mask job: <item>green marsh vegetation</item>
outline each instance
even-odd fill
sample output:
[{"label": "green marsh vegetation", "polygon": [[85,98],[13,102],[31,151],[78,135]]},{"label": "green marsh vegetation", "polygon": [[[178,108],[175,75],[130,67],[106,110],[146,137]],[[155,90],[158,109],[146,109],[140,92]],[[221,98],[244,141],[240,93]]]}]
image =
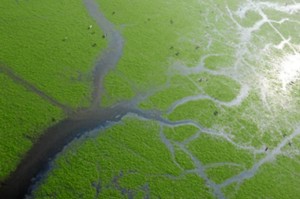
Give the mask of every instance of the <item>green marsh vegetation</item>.
[{"label": "green marsh vegetation", "polygon": [[209,98],[226,102],[233,100],[238,94],[240,90],[240,85],[236,82],[228,77],[219,75],[217,76],[206,73],[201,73],[185,76],[177,74],[173,76],[165,89],[162,89],[151,96],[148,99],[141,103],[141,107],[146,109],[153,108],[157,108],[161,110],[166,110],[175,102],[181,99],[186,97],[191,96],[203,95],[203,98]]},{"label": "green marsh vegetation", "polygon": [[25,152],[31,147],[33,142],[37,139],[41,130],[63,118],[64,114],[61,110],[45,101],[33,93],[28,92],[27,90],[20,85],[15,84],[9,77],[0,72],[0,89],[1,93],[0,104],[0,110],[1,114],[0,121],[1,124],[0,129],[0,153],[1,157],[0,168],[0,180],[7,176],[10,172],[14,170]]},{"label": "green marsh vegetation", "polygon": [[[69,197],[74,198],[81,196],[88,198],[96,197],[99,198],[125,198],[132,196],[139,198],[148,197],[161,197],[165,198],[174,197],[182,198],[186,197],[193,198],[197,197],[212,198],[208,188],[203,188],[204,182],[194,174],[190,174],[180,177],[176,177],[182,172],[172,161],[169,152],[161,142],[159,132],[160,127],[156,122],[140,120],[133,117],[127,117],[120,123],[100,132],[102,136],[92,137],[83,142],[79,141],[75,142],[72,146],[65,150],[64,155],[59,156],[52,171],[49,175],[47,179],[34,194],[37,198],[47,198],[53,196],[59,198]],[[195,184],[199,184],[195,188],[189,189]],[[101,192],[97,193],[97,185]]]},{"label": "green marsh vegetation", "polygon": [[[179,1],[97,0],[103,13],[120,30],[125,41],[122,57],[115,70],[109,72],[104,81],[105,92],[102,106],[109,106],[118,101],[131,99],[139,96],[137,106],[144,110],[159,110],[164,120],[160,119],[147,120],[139,116],[128,115],[118,123],[112,124],[85,139],[74,141],[62,152],[52,164],[52,168],[34,191],[33,195],[37,198],[148,198],[253,198],[257,196],[275,198],[297,198],[297,191],[299,167],[299,126],[300,116],[298,112],[299,104],[298,80],[293,83],[289,80],[286,90],[282,88],[281,79],[277,77],[280,72],[282,59],[293,51],[299,52],[297,41],[300,37],[294,34],[295,22],[300,20],[295,14],[284,14],[283,3],[275,4],[261,4],[257,2],[224,1],[217,4],[213,1],[200,2],[196,1]],[[260,12],[266,13],[270,19],[279,20],[272,13],[285,17],[291,16],[293,22],[283,23],[265,20]],[[289,42],[282,49],[278,47],[281,41]]]},{"label": "green marsh vegetation", "polygon": [[[35,0],[29,1],[13,1],[5,0],[1,2],[0,12],[1,11],[0,41],[1,45],[0,54],[0,60],[12,69],[17,74],[62,103],[75,108],[81,106],[81,107],[88,106],[90,101],[92,78],[93,63],[95,59],[99,54],[100,50],[105,46],[106,42],[102,37],[102,32],[88,14],[82,2],[78,1],[65,0],[57,2],[39,1]],[[92,29],[88,28],[92,24]],[[95,43],[96,47],[92,47]]]},{"label": "green marsh vegetation", "polygon": [[[236,198],[253,198],[259,195],[263,195],[266,197],[270,197],[278,199],[283,198],[297,198],[299,194],[299,190],[297,185],[298,183],[297,177],[293,174],[298,173],[300,169],[299,164],[299,157],[293,159],[281,156],[277,158],[275,163],[268,163],[263,166],[255,177],[246,181],[246,182],[240,185],[236,185],[235,191],[229,192],[228,197],[234,193]],[[236,188],[239,187],[239,189]]]},{"label": "green marsh vegetation", "polygon": [[[120,29],[126,42],[124,48],[123,56],[118,65],[118,70],[110,73],[106,76],[104,84],[106,89],[106,95],[104,99],[104,105],[108,105],[114,102],[125,98],[129,99],[139,93],[144,93],[149,89],[164,84],[167,80],[166,72],[171,61],[178,60],[190,65],[194,65],[198,62],[201,55],[201,51],[197,43],[201,42],[200,37],[206,33],[201,27],[202,23],[198,20],[193,19],[202,19],[199,12],[200,8],[196,1],[189,2],[167,1],[156,1],[98,1],[101,8],[107,17],[116,27]],[[128,7],[129,12],[123,7]],[[118,81],[119,77],[124,81]],[[184,14],[188,11],[189,15]]]}]

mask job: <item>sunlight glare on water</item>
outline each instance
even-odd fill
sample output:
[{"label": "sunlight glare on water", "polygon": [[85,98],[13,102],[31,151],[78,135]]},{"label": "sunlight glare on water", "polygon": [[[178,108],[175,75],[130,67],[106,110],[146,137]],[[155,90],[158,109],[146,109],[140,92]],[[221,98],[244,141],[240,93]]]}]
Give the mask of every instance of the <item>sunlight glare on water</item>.
[{"label": "sunlight glare on water", "polygon": [[287,85],[292,83],[300,79],[300,54],[298,53],[294,54],[292,54],[285,56],[282,60],[279,67],[279,78],[282,84],[282,89],[285,90],[287,89]]}]

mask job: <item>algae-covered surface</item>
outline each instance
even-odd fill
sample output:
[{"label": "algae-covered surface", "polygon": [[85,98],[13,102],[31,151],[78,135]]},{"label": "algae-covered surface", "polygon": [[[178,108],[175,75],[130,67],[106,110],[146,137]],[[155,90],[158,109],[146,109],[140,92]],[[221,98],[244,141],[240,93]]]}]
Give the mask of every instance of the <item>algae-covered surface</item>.
[{"label": "algae-covered surface", "polygon": [[[74,4],[76,12],[83,14],[77,21],[87,20],[81,34],[86,31],[89,36],[78,40],[73,50],[80,55],[75,57],[83,63],[77,70],[92,71],[92,60],[96,60],[94,74],[78,83],[78,90],[70,89],[72,96],[66,98],[59,92],[74,85],[71,81],[61,82],[65,87],[46,86],[46,79],[25,73],[15,60],[0,51],[0,60],[7,64],[0,75],[0,80],[7,85],[0,88],[5,97],[0,99],[0,111],[4,113],[19,108],[6,101],[21,94],[28,102],[22,113],[32,110],[39,120],[33,117],[22,119],[24,114],[18,115],[25,124],[39,124],[41,129],[51,125],[63,117],[61,112],[73,111],[78,120],[85,117],[74,106],[91,111],[114,110],[111,117],[90,131],[85,131],[67,144],[48,164],[48,169],[40,172],[38,178],[34,180],[27,195],[33,198],[237,198],[299,198],[300,192],[300,61],[300,2],[293,0],[283,1],[229,0],[225,1],[127,0],[83,0],[83,3]],[[18,75],[42,91],[43,102],[32,93],[32,87],[15,85]],[[8,170],[13,170],[21,153],[17,151],[9,155],[14,162],[0,170],[0,179],[8,175]],[[17,121],[7,119],[6,130],[12,137],[15,133],[7,129],[19,127]],[[28,141],[23,141],[18,150],[24,152],[30,148]],[[0,157],[9,159],[7,147],[1,147]],[[79,52],[90,40],[98,45]],[[32,132],[30,125],[24,131],[26,135],[35,136],[40,135]],[[8,146],[16,141],[9,137],[2,136]],[[78,94],[85,84],[88,97]],[[15,112],[11,112],[2,118],[13,118]],[[51,70],[46,66],[43,75],[47,76]],[[96,33],[91,34],[89,24],[93,25]],[[42,106],[50,113],[43,115],[45,111],[35,107]],[[102,92],[93,96],[93,88]],[[19,100],[15,102],[23,105],[26,101]],[[98,70],[105,72],[97,78]],[[96,58],[97,53],[102,55],[102,59]],[[32,61],[32,68],[39,66]],[[60,42],[72,42],[71,38]],[[94,87],[88,87],[94,79]],[[52,77],[59,80],[60,75]],[[76,28],[70,25],[68,29]],[[48,48],[42,52],[48,53]],[[115,108],[120,106],[120,112]]]}]

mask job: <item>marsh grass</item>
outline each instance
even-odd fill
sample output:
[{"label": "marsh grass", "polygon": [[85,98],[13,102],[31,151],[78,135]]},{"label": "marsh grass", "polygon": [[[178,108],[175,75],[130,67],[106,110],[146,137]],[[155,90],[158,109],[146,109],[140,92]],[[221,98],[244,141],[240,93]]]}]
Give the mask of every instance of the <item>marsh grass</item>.
[{"label": "marsh grass", "polygon": [[[31,1],[13,1],[5,0],[1,2],[0,39],[1,46],[0,53],[0,60],[7,65],[22,77],[62,103],[67,104],[73,107],[84,106],[88,106],[90,101],[91,89],[92,81],[93,61],[99,54],[100,50],[106,45],[105,39],[102,39],[102,32],[88,14],[82,2],[78,1],[65,0],[56,2],[40,1],[35,0]],[[94,25],[92,29],[88,29],[90,24]],[[96,47],[91,46],[96,43]]]},{"label": "marsh grass", "polygon": [[29,92],[21,86],[16,84],[9,78],[0,72],[0,89],[1,93],[0,102],[0,110],[1,114],[0,119],[0,153],[1,157],[0,166],[0,180],[7,176],[10,172],[14,170],[26,151],[29,150],[32,145],[36,140],[44,129],[60,120],[64,117],[64,113],[59,109],[51,105],[35,94]]}]

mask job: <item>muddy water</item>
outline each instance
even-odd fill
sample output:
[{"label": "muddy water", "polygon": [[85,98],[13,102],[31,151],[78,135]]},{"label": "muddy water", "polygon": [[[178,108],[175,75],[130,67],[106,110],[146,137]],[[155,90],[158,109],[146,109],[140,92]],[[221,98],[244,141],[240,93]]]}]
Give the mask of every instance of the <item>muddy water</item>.
[{"label": "muddy water", "polygon": [[103,125],[108,121],[118,122],[128,111],[126,107],[116,106],[111,108],[79,113],[75,115],[75,117],[65,119],[56,125],[47,129],[44,133],[28,152],[23,159],[17,168],[2,185],[0,189],[0,198],[23,198],[31,184],[31,179],[33,178],[42,170],[47,166],[49,160],[62,150],[64,146],[83,133]]},{"label": "muddy water", "polygon": [[[70,117],[47,129],[38,140],[26,154],[17,168],[0,186],[0,198],[7,199],[20,198],[24,198],[24,197],[32,183],[32,179],[47,167],[49,160],[53,158],[58,153],[69,143],[75,138],[91,130],[106,124],[108,121],[112,122],[116,122],[129,112],[137,113],[140,111],[134,110],[128,103],[121,103],[110,108],[98,108],[101,98],[101,94],[103,90],[102,82],[107,72],[115,67],[119,60],[122,54],[123,40],[120,34],[99,10],[97,3],[93,0],[83,0],[83,2],[91,16],[104,32],[104,35],[108,41],[108,46],[96,62],[94,70],[94,89],[92,99],[92,104],[90,108],[73,113]],[[8,69],[3,67],[2,69],[9,75],[14,77],[14,80],[26,87],[28,90],[38,94],[55,105],[62,108],[66,112],[70,112],[69,108],[56,102],[34,87],[26,83],[27,82],[16,76]]]},{"label": "muddy water", "polygon": [[101,100],[101,94],[103,90],[103,79],[109,70],[114,69],[122,55],[123,45],[124,41],[120,33],[115,29],[113,24],[108,21],[103,14],[99,11],[98,4],[93,0],[83,0],[84,4],[92,18],[93,18],[104,33],[103,37],[107,39],[108,43],[107,48],[102,52],[101,57],[97,60],[95,64],[94,77],[94,88],[93,97],[92,108],[98,107]]}]

